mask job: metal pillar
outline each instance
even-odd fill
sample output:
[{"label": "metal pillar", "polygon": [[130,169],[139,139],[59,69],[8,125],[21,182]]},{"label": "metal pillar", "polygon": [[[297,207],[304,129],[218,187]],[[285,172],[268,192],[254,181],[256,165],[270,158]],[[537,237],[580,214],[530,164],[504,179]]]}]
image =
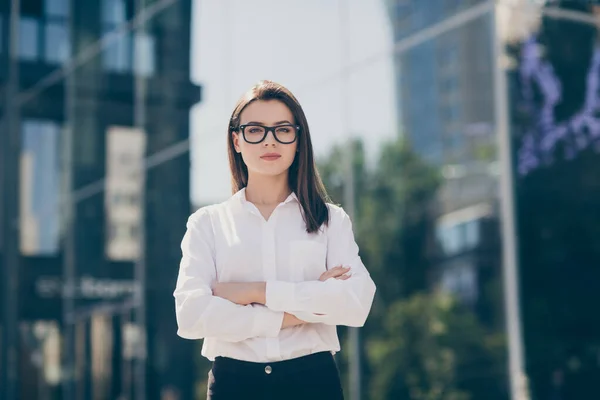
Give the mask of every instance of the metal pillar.
[{"label": "metal pillar", "polygon": [[505,45],[500,16],[504,10],[502,5],[496,4],[493,13],[493,20],[492,44],[494,52],[494,95],[496,127],[496,133],[498,140],[498,154],[501,167],[500,182],[500,190],[502,229],[502,242],[503,284],[507,334],[508,342],[508,366],[511,400],[528,400],[527,380],[525,374],[523,357],[518,274],[518,260],[516,222],[514,199],[514,171],[512,157],[511,137],[509,127],[508,90],[505,67],[507,64],[503,46]]},{"label": "metal pillar", "polygon": [[[355,212],[355,207],[354,150],[354,138],[350,131],[350,126],[349,122],[350,114],[350,100],[348,91],[350,74],[346,66],[350,62],[349,53],[348,6],[347,0],[339,0],[338,6],[340,22],[340,39],[341,53],[340,59],[341,65],[341,75],[340,79],[342,110],[342,125],[343,133],[347,138],[348,152],[349,156],[345,157],[344,204],[344,209],[353,221]],[[349,342],[351,354],[349,373],[350,391],[350,400],[360,400],[362,397],[362,371],[361,358],[360,335],[359,328],[349,327]]]},{"label": "metal pillar", "polygon": [[[74,146],[75,101],[76,69],[65,75],[64,83],[65,87],[63,145],[62,151],[65,177],[63,210],[65,229],[65,238],[63,250],[63,280],[64,290],[62,294],[63,329],[62,364],[63,371],[62,386],[63,391],[62,396],[64,400],[72,400],[76,399],[75,374],[75,321],[73,317],[75,309],[76,249],[75,226],[77,211],[77,205],[73,198],[74,176]],[[77,49],[74,38],[75,0],[69,0],[69,33],[72,45],[72,53],[68,63],[72,63]]]},{"label": "metal pillar", "polygon": [[[146,290],[146,171],[144,167],[139,174],[142,188],[139,203],[141,217],[138,229],[139,235],[139,253],[134,268],[134,276],[137,287],[135,298],[134,320],[140,336],[140,341],[136,350],[134,365],[135,399],[146,400],[147,384],[146,380],[147,372],[147,351]],[[135,79],[134,126],[146,134],[146,113],[147,79],[140,70],[134,67]],[[147,20],[145,17],[147,0],[136,0],[135,7],[135,14],[140,17],[140,21],[135,30],[136,36],[141,39],[146,33]],[[141,49],[137,48],[142,42],[138,38],[135,42],[136,49],[133,53],[137,56],[141,55]],[[134,60],[134,65],[140,60]]]},{"label": "metal pillar", "polygon": [[18,325],[19,315],[19,270],[20,252],[19,239],[20,235],[19,214],[19,159],[21,146],[20,123],[20,108],[14,101],[15,96],[19,89],[18,32],[19,26],[20,0],[11,0],[10,5],[10,17],[9,24],[8,79],[6,85],[5,97],[4,128],[1,136],[0,153],[2,157],[3,169],[3,177],[1,190],[3,198],[3,219],[2,234],[4,275],[2,281],[2,294],[4,298],[4,317],[2,335],[1,370],[0,392],[4,400],[14,400],[18,399],[19,343]]}]

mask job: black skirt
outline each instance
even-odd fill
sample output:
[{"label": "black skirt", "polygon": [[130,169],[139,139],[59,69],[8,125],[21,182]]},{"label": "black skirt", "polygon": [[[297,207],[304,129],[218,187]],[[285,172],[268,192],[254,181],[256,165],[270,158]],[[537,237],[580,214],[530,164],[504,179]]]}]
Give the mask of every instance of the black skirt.
[{"label": "black skirt", "polygon": [[207,400],[294,400],[298,399],[321,400],[343,400],[343,393],[340,381],[338,369],[333,356],[330,352],[322,352],[294,359],[269,363],[256,363],[221,357],[216,357],[209,374]]}]

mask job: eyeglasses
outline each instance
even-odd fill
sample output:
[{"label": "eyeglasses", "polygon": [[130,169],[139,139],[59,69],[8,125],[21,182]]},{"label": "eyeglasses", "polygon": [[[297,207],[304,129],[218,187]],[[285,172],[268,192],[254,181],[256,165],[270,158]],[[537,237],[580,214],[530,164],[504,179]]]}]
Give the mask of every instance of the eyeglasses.
[{"label": "eyeglasses", "polygon": [[241,130],[244,140],[249,143],[254,144],[258,144],[265,140],[269,131],[272,131],[276,141],[283,144],[290,144],[296,141],[298,134],[300,130],[300,126],[296,125],[288,124],[279,125],[271,127],[255,124],[248,124],[246,125],[240,125],[239,129]]}]

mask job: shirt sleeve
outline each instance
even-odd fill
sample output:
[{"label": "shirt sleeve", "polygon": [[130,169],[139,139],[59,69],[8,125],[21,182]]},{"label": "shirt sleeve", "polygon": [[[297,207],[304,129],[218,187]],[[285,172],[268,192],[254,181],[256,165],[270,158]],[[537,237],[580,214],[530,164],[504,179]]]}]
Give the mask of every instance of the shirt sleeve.
[{"label": "shirt sleeve", "polygon": [[328,241],[327,250],[327,269],[340,265],[350,266],[351,277],[346,280],[329,279],[324,282],[318,281],[310,281],[297,283],[277,281],[268,281],[266,285],[266,306],[273,310],[288,312],[307,322],[316,322],[331,325],[341,325],[359,327],[364,325],[371,308],[376,289],[375,284],[361,260],[358,247],[355,241],[350,218],[341,208],[333,206],[330,209],[330,222],[327,228]]},{"label": "shirt sleeve", "polygon": [[181,243],[182,256],[174,295],[176,316],[179,336],[188,339],[198,339],[210,337],[214,337],[224,341],[237,342],[256,337],[277,337],[280,331],[284,313],[271,310],[264,306],[258,305],[241,306],[212,294],[212,284],[217,281],[214,251],[214,236],[209,212],[204,208],[195,213],[188,219],[186,232]]}]

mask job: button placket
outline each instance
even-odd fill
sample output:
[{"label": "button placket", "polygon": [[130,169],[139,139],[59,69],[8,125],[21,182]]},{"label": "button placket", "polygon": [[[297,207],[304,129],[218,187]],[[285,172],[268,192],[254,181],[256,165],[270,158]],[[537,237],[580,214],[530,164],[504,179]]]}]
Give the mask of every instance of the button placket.
[{"label": "button placket", "polygon": [[[268,221],[263,220],[262,231],[263,269],[265,280],[277,280],[276,261],[275,233],[274,229],[276,220],[275,209]],[[266,347],[267,357],[274,359],[279,359],[281,356],[279,342],[279,338],[266,338]],[[265,369],[266,374],[270,373]]]}]

